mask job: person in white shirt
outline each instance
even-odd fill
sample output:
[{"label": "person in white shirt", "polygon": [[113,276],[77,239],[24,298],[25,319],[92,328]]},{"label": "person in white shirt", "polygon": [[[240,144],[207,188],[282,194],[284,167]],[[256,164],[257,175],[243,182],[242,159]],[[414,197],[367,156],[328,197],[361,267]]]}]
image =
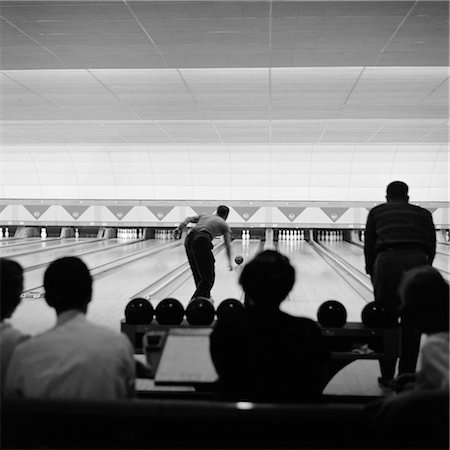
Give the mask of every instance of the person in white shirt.
[{"label": "person in white shirt", "polygon": [[23,270],[20,264],[15,261],[4,258],[0,258],[0,297],[1,301],[0,306],[0,355],[1,359],[0,364],[0,375],[1,395],[3,395],[7,368],[9,364],[14,348],[29,337],[13,327],[8,320],[12,315],[21,301],[21,295],[23,288]]},{"label": "person in white shirt", "polygon": [[92,279],[89,270],[82,260],[76,257],[65,257],[52,262],[46,270],[44,277],[45,298],[49,306],[56,310],[57,320],[55,327],[25,342],[16,348],[7,371],[5,393],[9,397],[82,399],[111,400],[134,396],[135,370],[134,351],[128,338],[123,334],[117,333],[92,323],[86,319],[87,308],[92,296]]},{"label": "person in white shirt", "polygon": [[231,230],[229,226],[226,222],[229,212],[229,208],[224,205],[220,205],[217,209],[216,213],[212,215],[204,214],[188,217],[173,231],[176,238],[181,238],[181,234],[184,228],[190,223],[196,223],[196,225],[188,235],[185,240],[185,248],[188,259],[193,275],[196,289],[191,298],[202,297],[211,299],[211,290],[214,284],[215,278],[215,260],[212,250],[213,246],[212,241],[216,236],[223,235],[227,255],[229,264],[229,270],[232,270],[232,260],[230,243],[231,241]]},{"label": "person in white shirt", "polygon": [[392,387],[394,391],[399,392],[410,389],[421,390],[428,389],[449,390],[449,285],[444,279],[438,270],[430,266],[424,266],[410,270],[404,275],[399,290],[402,301],[400,312],[402,322],[407,326],[417,330],[427,336],[420,350],[420,370],[413,374],[406,374],[395,379]]}]

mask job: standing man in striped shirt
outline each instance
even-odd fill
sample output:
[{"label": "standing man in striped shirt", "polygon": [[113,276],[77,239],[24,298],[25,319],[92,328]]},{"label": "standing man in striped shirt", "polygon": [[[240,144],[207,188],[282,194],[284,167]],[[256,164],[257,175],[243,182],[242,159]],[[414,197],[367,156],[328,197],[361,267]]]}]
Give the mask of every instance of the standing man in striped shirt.
[{"label": "standing man in striped shirt", "polygon": [[[388,306],[397,314],[400,303],[398,288],[403,274],[408,270],[415,267],[432,264],[436,249],[436,238],[434,225],[431,213],[425,209],[409,203],[408,186],[402,181],[393,181],[387,186],[386,197],[387,202],[374,207],[369,213],[366,224],[364,249],[366,268],[366,272],[370,275],[374,289],[375,301]],[[398,374],[415,372],[420,344],[421,335],[400,325],[401,329],[401,343]],[[391,360],[380,360],[381,375],[378,379],[379,384],[384,387],[389,387],[395,373],[396,359]]]}]

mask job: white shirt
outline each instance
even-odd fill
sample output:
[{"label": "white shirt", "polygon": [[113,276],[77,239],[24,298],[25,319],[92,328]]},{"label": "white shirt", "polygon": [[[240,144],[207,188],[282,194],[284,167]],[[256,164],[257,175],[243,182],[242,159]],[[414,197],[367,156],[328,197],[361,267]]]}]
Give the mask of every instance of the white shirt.
[{"label": "white shirt", "polygon": [[128,397],[134,394],[135,370],[134,351],[128,338],[123,334],[117,333],[89,322],[81,311],[66,311],[59,316],[55,328],[33,338],[17,347],[10,362],[6,378],[5,395],[11,397],[95,399],[104,400]]},{"label": "white shirt", "polygon": [[421,368],[417,376],[417,388],[422,389],[449,389],[449,332],[442,332],[428,336],[421,349]]},{"label": "white shirt", "polygon": [[23,334],[19,331],[12,327],[10,323],[6,321],[2,321],[0,324],[0,355],[1,359],[0,364],[0,376],[1,392],[3,395],[5,382],[7,368],[9,364],[14,348],[23,341],[29,338],[29,336]]}]

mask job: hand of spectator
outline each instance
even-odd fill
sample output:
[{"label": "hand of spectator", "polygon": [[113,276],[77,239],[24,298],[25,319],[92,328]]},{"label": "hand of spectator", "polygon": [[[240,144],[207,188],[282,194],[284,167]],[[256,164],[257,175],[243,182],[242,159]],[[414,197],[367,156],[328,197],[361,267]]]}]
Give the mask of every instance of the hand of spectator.
[{"label": "hand of spectator", "polygon": [[402,392],[413,389],[416,379],[416,374],[414,373],[404,373],[395,378],[391,383],[391,389],[395,392]]},{"label": "hand of spectator", "polygon": [[174,237],[176,240],[181,239],[182,232],[181,231],[179,228],[176,228],[173,232]]},{"label": "hand of spectator", "polygon": [[147,365],[136,359],[135,358],[136,378],[153,378],[154,376],[153,372],[150,366]]}]

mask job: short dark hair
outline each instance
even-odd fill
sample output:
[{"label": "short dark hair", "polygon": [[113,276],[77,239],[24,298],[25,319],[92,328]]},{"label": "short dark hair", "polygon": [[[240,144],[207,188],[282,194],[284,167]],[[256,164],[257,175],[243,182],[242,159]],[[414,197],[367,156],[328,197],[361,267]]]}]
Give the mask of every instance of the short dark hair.
[{"label": "short dark hair", "polygon": [[220,205],[217,209],[217,215],[221,217],[225,220],[228,216],[229,212],[229,208],[228,207],[224,205]]},{"label": "short dark hair", "polygon": [[407,198],[408,194],[408,185],[405,183],[401,181],[392,181],[387,187],[386,191],[386,195],[390,198],[403,199]]},{"label": "short dark hair", "polygon": [[265,250],[256,255],[249,263],[244,266],[239,281],[245,293],[258,306],[267,307],[278,305],[284,300],[293,287],[295,280],[295,269],[290,263],[288,258],[275,250]]},{"label": "short dark hair", "polygon": [[21,295],[23,288],[23,268],[18,262],[5,258],[0,258],[0,314],[1,320],[3,320],[10,317],[20,303],[21,299],[20,295]]},{"label": "short dark hair", "polygon": [[426,333],[432,333],[449,330],[449,285],[438,270],[430,266],[421,266],[407,271],[403,276],[399,288],[399,292],[401,300],[400,315],[404,322],[414,328]]},{"label": "short dark hair", "polygon": [[62,312],[71,309],[76,309],[84,311],[91,299],[92,293],[92,278],[88,268],[80,258],[74,257],[66,257],[53,261],[48,267],[44,275],[44,285],[47,303],[58,312]]}]

